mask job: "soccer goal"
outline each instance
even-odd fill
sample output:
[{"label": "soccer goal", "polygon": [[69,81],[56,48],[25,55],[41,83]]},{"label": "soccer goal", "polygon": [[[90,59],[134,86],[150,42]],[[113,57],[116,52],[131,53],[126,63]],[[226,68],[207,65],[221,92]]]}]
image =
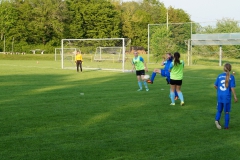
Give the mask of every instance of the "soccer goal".
[{"label": "soccer goal", "polygon": [[[77,48],[64,48],[64,52],[66,53],[68,53],[64,55],[66,56],[62,58],[72,59],[70,60],[73,61],[74,56],[75,58],[75,53],[77,50]],[[62,56],[61,57],[62,53],[62,48],[55,48],[54,60],[56,61],[61,60]],[[68,58],[66,55],[70,56]]]},{"label": "soccer goal", "polygon": [[[77,48],[77,52],[78,50],[82,53],[83,61],[83,69],[106,70],[124,71],[131,69],[131,63],[126,53],[130,51],[130,43],[131,43],[130,39],[124,38],[103,38],[101,39],[62,39],[61,43],[62,61],[62,69],[76,69],[75,62],[75,53],[71,53],[67,52],[67,48]],[[66,58],[64,57],[69,57],[71,54],[72,58]]]},{"label": "soccer goal", "polygon": [[[94,57],[94,60],[97,61],[102,61],[106,60],[115,61],[122,61],[123,56],[122,51],[123,48],[121,47],[97,47],[96,50]],[[125,49],[126,51],[126,48]]]}]

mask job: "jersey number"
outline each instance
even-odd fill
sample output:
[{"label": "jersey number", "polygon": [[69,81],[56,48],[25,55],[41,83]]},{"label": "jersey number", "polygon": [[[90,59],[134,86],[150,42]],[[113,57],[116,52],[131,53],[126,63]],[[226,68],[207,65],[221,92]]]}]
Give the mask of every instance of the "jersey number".
[{"label": "jersey number", "polygon": [[225,80],[222,80],[221,82],[221,86],[219,87],[221,91],[225,91],[226,89],[225,84]]}]

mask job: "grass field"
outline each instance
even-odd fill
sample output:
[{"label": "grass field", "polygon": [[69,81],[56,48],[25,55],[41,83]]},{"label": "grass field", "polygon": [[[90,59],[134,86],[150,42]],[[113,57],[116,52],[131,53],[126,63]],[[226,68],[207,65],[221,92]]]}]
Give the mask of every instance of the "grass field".
[{"label": "grass field", "polygon": [[[185,106],[179,106],[179,100],[175,106],[170,106],[169,89],[164,78],[157,76],[154,84],[149,85],[150,91],[137,92],[138,87],[135,74],[117,72],[84,70],[81,74],[73,70],[60,70],[60,62],[40,59],[32,60],[0,60],[0,143],[0,160],[16,159],[33,160],[54,159],[63,160],[67,159],[88,160],[208,160],[214,160],[239,159],[240,141],[240,124],[239,126],[240,110],[239,103],[232,103],[232,111],[230,115],[230,130],[217,130],[214,123],[216,108],[216,93],[213,84],[218,74],[222,72],[222,67],[196,66],[185,66],[182,90],[185,100]],[[240,69],[233,66],[233,69],[236,73],[236,84],[238,87]],[[152,64],[148,66],[150,70],[160,65]],[[240,92],[237,86],[236,92],[240,100]],[[222,125],[225,119],[223,114],[221,121]]]}]

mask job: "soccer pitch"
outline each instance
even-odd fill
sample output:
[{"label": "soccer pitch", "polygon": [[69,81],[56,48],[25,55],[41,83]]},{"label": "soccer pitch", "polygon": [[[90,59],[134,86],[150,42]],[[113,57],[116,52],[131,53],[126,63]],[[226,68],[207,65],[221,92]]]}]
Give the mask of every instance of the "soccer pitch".
[{"label": "soccer pitch", "polygon": [[[76,70],[61,70],[60,62],[39,60],[37,64],[35,60],[0,60],[0,127],[0,156],[0,160],[15,159],[35,160],[50,159],[109,160],[144,160],[193,159],[198,160],[215,159],[219,160],[232,159],[239,159],[240,142],[239,138],[240,132],[239,120],[240,116],[240,110],[239,103],[232,103],[232,111],[230,115],[230,130],[217,130],[214,123],[216,108],[216,92],[213,86],[216,76],[222,72],[222,67],[197,66],[185,67],[182,90],[186,105],[181,107],[178,100],[175,106],[170,106],[169,87],[164,78],[158,75],[153,84],[149,85],[150,92],[143,91],[137,92],[138,87],[135,73],[127,73],[97,70],[85,70],[81,73],[77,73]],[[236,73],[236,94],[240,100],[240,92],[238,88],[240,70],[233,65],[233,69]],[[149,65],[149,74],[159,65]],[[222,113],[221,124],[224,124],[224,115]]]}]

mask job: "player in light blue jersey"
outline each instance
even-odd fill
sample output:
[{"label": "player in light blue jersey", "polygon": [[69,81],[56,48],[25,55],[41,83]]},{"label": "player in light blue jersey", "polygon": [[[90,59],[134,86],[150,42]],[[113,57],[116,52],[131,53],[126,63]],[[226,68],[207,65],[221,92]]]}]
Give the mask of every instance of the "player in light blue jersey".
[{"label": "player in light blue jersey", "polygon": [[230,74],[231,69],[231,65],[228,63],[227,62],[224,66],[224,73],[223,73],[219,75],[218,76],[215,82],[215,86],[214,86],[217,90],[217,110],[215,118],[215,124],[218,129],[221,129],[221,126],[219,122],[220,120],[222,111],[224,110],[225,116],[225,123],[224,128],[227,129],[229,128],[229,123],[230,117],[229,113],[231,109],[231,93],[233,93],[234,99],[235,102],[239,101],[238,100],[236,96],[235,89],[235,78],[234,76]]}]

